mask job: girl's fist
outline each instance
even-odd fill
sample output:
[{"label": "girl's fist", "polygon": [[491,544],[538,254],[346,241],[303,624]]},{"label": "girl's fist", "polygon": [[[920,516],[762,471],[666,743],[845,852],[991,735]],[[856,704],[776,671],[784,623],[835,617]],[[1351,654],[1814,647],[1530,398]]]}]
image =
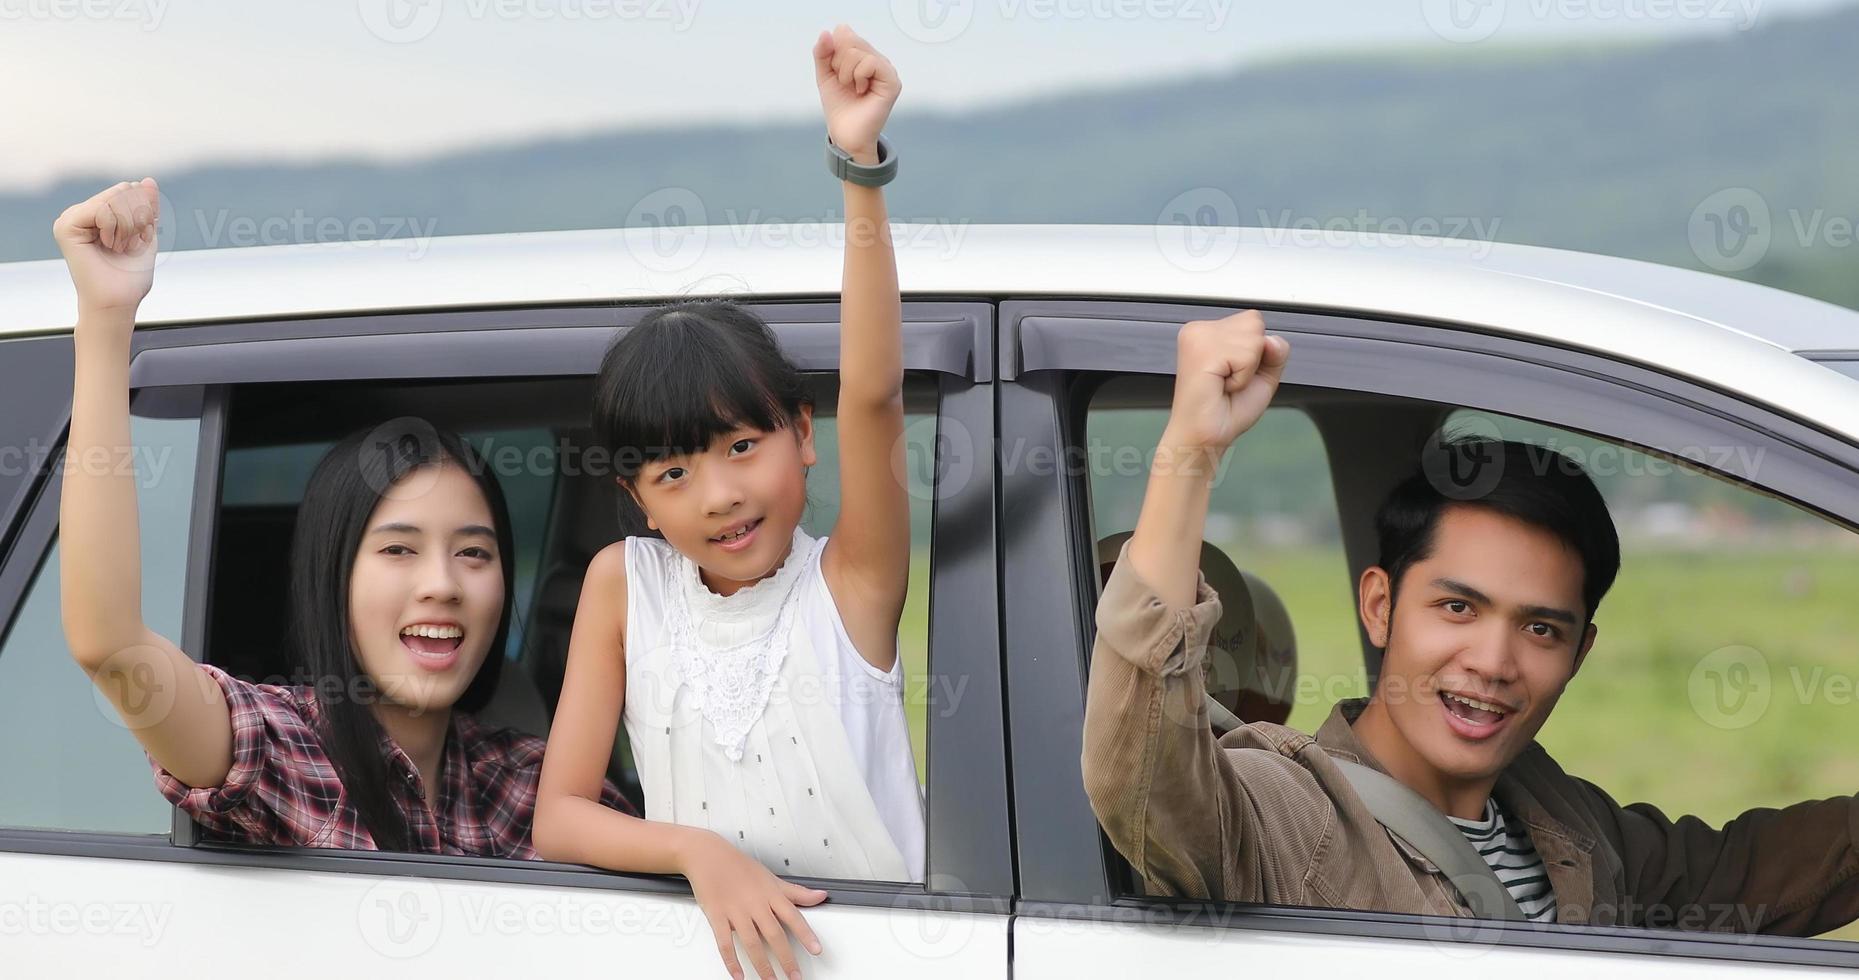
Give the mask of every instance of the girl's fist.
[{"label": "girl's fist", "polygon": [[75,284],[82,311],[133,311],[152,288],[160,214],[159,187],[152,177],[140,181],[120,183],[66,210],[54,223],[54,236]]},{"label": "girl's fist", "polygon": [[902,89],[893,64],[843,23],[830,32],[821,32],[813,49],[818,89],[832,142],[862,163],[876,163],[877,139]]}]

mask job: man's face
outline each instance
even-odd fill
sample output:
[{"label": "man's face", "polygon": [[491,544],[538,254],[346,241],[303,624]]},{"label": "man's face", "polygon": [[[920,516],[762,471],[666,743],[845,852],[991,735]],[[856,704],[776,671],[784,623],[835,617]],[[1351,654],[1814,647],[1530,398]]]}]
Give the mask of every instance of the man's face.
[{"label": "man's face", "polygon": [[1371,568],[1360,583],[1361,614],[1370,636],[1386,648],[1376,694],[1409,757],[1445,780],[1475,781],[1493,777],[1532,742],[1593,642],[1594,628],[1584,628],[1583,571],[1578,554],[1547,531],[1475,506],[1452,506],[1440,517],[1429,557],[1408,567],[1390,606],[1387,573]]}]

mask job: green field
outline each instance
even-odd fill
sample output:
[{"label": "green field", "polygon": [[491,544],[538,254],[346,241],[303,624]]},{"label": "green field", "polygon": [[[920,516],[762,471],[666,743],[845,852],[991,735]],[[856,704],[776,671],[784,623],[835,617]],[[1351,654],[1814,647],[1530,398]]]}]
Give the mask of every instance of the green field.
[{"label": "green field", "polygon": [[[1859,552],[1848,548],[1647,552],[1628,546],[1620,577],[1599,610],[1597,644],[1538,738],[1566,769],[1601,786],[1620,803],[1651,802],[1671,816],[1694,813],[1716,827],[1744,810],[1859,792],[1859,618]],[[1278,589],[1296,624],[1302,696],[1289,723],[1309,732],[1321,723],[1335,698],[1365,694],[1364,672],[1355,627],[1353,589],[1339,548],[1231,554]],[[922,678],[927,657],[927,563],[921,555],[913,576],[903,644],[907,670]],[[1716,689],[1693,681],[1729,656],[1755,668],[1729,696],[1751,695],[1737,714],[1723,714],[1711,704]],[[907,707],[921,775],[925,705],[919,695]],[[1740,645],[1760,655],[1716,652]],[[1859,939],[1859,930],[1848,929],[1839,938]],[[1756,709],[1766,689],[1767,710]]]}]

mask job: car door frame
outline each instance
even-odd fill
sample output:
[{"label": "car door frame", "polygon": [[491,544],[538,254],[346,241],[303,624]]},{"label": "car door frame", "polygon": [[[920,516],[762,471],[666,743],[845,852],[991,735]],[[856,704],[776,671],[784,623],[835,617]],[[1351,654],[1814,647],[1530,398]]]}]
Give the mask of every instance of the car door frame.
[{"label": "car door frame", "polygon": [[[1859,947],[1825,940],[1713,935],[1638,928],[1484,923],[1466,933],[1465,922],[1443,917],[1154,899],[1134,896],[1125,866],[1098,829],[1081,783],[1082,717],[1097,587],[1090,527],[1088,473],[1080,466],[1027,464],[1028,459],[1065,459],[1065,448],[1083,444],[1086,404],[1075,395],[1075,380],[1104,373],[1174,375],[1176,331],[1184,321],[1224,317],[1243,308],[1160,297],[1153,300],[1007,299],[999,309],[1003,623],[1021,891],[1015,931],[1033,920],[1205,927],[1333,937],[1472,942],[1497,946],[1657,955],[1767,965],[1859,966]],[[1323,311],[1266,309],[1267,328],[1293,341],[1285,383],[1426,400],[1426,392],[1451,391],[1454,404],[1539,421],[1653,450],[1745,444],[1764,449],[1760,486],[1849,529],[1859,529],[1859,447],[1804,420],[1647,367],[1451,324],[1387,321]],[[1632,439],[1616,435],[1621,408],[1633,409]]]},{"label": "car door frame", "polygon": [[[457,310],[176,325],[138,331],[133,338],[131,384],[138,404],[193,399],[202,420],[182,645],[191,652],[204,649],[229,392],[233,386],[263,382],[478,379],[592,375],[616,331],[636,323],[653,305],[604,305],[494,310]],[[926,766],[929,881],[921,885],[796,879],[829,888],[834,904],[878,908],[908,915],[911,910],[1007,916],[1014,886],[997,619],[998,598],[992,469],[971,462],[961,479],[938,484],[933,502],[930,622],[930,670],[961,684],[928,684],[930,717]],[[689,885],[679,877],[612,873],[577,865],[440,855],[221,846],[196,840],[192,822],[176,809],[172,835],[134,835],[0,828],[0,851],[235,867],[559,886],[689,896]],[[983,301],[940,297],[904,303],[904,367],[938,379],[938,428],[985,435],[993,431],[993,306]],[[839,309],[835,298],[799,297],[743,303],[764,318],[803,373],[837,370]],[[54,468],[40,482],[14,526],[15,552],[0,571],[0,627],[8,625],[55,536],[59,482]],[[960,691],[945,704],[934,699],[944,691]]]}]

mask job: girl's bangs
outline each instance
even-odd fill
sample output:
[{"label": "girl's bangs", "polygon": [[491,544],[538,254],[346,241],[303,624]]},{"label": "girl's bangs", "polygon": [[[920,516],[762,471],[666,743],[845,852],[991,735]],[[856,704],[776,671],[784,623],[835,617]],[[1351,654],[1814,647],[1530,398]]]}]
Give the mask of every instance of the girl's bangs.
[{"label": "girl's bangs", "polygon": [[[756,372],[726,365],[714,358],[677,358],[615,395],[612,435],[615,446],[630,447],[637,455],[637,464],[704,451],[720,437],[743,427],[769,431],[784,427],[789,422],[781,405]],[[633,459],[623,469],[629,475],[637,471]]]}]

